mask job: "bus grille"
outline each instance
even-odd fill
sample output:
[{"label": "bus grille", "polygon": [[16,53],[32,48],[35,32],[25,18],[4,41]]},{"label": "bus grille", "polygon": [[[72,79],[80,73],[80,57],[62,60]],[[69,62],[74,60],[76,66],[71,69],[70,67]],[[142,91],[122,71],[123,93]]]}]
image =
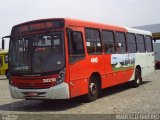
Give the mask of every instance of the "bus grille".
[{"label": "bus grille", "polygon": [[50,83],[17,83],[13,85],[21,89],[42,89],[51,88],[49,87],[54,86]]}]

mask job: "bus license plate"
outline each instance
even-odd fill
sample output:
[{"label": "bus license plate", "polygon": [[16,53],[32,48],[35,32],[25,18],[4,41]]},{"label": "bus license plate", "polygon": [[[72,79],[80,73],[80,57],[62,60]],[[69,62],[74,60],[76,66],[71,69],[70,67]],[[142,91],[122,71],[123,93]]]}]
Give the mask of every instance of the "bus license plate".
[{"label": "bus license plate", "polygon": [[30,92],[28,94],[29,97],[33,97],[38,96],[38,93]]}]

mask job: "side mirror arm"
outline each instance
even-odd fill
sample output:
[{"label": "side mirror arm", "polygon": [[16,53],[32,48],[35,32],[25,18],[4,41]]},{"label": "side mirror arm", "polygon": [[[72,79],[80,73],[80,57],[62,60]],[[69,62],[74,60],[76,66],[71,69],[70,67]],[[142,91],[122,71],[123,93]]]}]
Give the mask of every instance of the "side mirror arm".
[{"label": "side mirror arm", "polygon": [[4,51],[5,47],[5,38],[10,38],[12,36],[4,36],[6,37],[2,37],[2,48]]}]

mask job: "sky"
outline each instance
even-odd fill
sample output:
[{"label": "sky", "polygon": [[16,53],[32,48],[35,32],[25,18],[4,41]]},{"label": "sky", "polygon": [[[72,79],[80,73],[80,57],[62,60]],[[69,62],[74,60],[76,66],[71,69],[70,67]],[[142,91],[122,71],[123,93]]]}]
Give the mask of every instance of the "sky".
[{"label": "sky", "polygon": [[[11,29],[14,25],[28,21],[39,19],[48,18],[58,18],[58,17],[62,18],[64,17],[84,20],[108,24],[123,26],[131,27],[132,26],[137,26],[153,24],[160,23],[160,14],[158,13],[160,8],[160,0],[0,0],[0,34],[0,38],[3,38],[2,37],[10,34],[11,30]],[[5,42],[6,50],[8,47],[8,41]],[[0,43],[1,43],[1,39],[0,39]]]}]

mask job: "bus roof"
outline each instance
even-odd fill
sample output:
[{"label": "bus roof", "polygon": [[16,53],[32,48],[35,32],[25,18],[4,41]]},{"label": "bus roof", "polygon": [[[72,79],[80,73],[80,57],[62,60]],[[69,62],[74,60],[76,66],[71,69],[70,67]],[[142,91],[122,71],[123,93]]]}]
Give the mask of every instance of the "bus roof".
[{"label": "bus roof", "polygon": [[143,30],[136,29],[127,27],[124,27],[128,30],[127,31],[131,33],[142,34],[151,36],[153,34],[151,32]]},{"label": "bus roof", "polygon": [[65,20],[66,25],[69,26],[77,26],[86,27],[95,28],[106,29],[111,30],[122,31],[127,32],[126,28],[118,26],[117,26],[106,24],[99,23],[86,21],[73,19],[67,18]]},{"label": "bus roof", "polygon": [[64,20],[65,22],[65,26],[75,26],[93,28],[97,28],[111,30],[126,32],[134,33],[139,34],[152,35],[151,32],[137,29],[130,28],[128,27],[124,27],[112,25],[99,23],[86,21],[74,19],[68,18],[49,18],[47,19],[42,19],[30,21],[13,26],[15,27],[21,25],[30,24],[28,23],[38,22],[52,20]]}]

